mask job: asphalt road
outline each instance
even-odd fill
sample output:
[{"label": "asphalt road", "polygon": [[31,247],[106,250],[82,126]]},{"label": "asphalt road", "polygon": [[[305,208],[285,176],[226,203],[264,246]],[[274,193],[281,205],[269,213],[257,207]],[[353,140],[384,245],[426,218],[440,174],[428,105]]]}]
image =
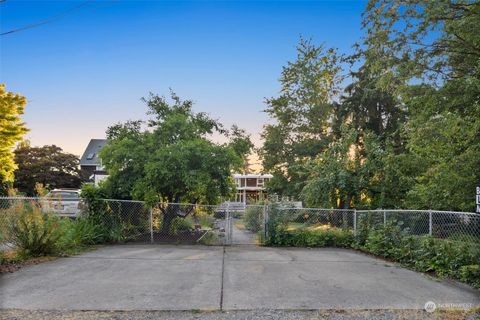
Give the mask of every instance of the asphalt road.
[{"label": "asphalt road", "polygon": [[437,306],[467,308],[480,305],[480,292],[454,282],[437,280],[354,251],[341,249],[267,248],[252,246],[214,247],[198,246],[134,245],[118,245],[106,247],[80,255],[26,267],[14,273],[0,275],[0,307],[6,309],[43,310],[177,310],[328,309],[423,309],[426,301],[433,301]]}]

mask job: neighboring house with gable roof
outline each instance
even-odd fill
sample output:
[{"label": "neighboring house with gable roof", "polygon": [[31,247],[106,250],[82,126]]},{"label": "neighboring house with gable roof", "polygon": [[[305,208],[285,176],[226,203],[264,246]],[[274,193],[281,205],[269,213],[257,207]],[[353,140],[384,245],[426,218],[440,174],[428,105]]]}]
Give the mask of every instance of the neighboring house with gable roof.
[{"label": "neighboring house with gable roof", "polygon": [[107,143],[107,139],[91,139],[80,160],[81,176],[83,180],[88,182],[92,182],[96,185],[101,181],[105,179],[108,175],[103,166],[101,159],[99,155],[100,151]]}]

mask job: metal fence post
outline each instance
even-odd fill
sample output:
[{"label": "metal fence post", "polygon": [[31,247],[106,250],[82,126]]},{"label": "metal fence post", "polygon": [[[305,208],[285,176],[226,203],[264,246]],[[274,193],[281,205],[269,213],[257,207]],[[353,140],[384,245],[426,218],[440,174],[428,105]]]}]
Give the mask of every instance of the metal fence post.
[{"label": "metal fence post", "polygon": [[150,243],[152,244],[154,243],[153,232],[153,208],[151,208],[150,211]]},{"label": "metal fence post", "polygon": [[432,236],[432,223],[433,225],[432,216],[432,211],[429,211],[429,235]]},{"label": "metal fence post", "polygon": [[383,212],[383,221],[384,227],[386,225],[387,219],[387,215],[385,209]]},{"label": "metal fence post", "polygon": [[225,235],[226,245],[229,245],[231,240],[230,227],[230,216],[229,203],[227,203],[226,211],[225,216],[225,224],[226,222],[225,229]]},{"label": "metal fence post", "polygon": [[263,206],[263,232],[262,243],[265,244],[267,232],[266,233],[267,227],[267,211],[265,203]]},{"label": "metal fence post", "polygon": [[357,211],[355,207],[353,214],[353,230],[355,236],[357,232]]}]

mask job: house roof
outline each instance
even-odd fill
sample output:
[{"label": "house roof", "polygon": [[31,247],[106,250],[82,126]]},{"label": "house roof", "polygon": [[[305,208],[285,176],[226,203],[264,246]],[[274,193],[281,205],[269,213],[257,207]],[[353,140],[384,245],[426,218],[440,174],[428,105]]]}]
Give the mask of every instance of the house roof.
[{"label": "house roof", "polygon": [[107,144],[107,140],[105,139],[91,139],[80,160],[80,165],[83,166],[96,165],[100,165],[101,161],[99,157],[99,151]]},{"label": "house roof", "polygon": [[266,173],[268,174],[233,174],[233,177],[236,178],[273,178],[273,175]]}]

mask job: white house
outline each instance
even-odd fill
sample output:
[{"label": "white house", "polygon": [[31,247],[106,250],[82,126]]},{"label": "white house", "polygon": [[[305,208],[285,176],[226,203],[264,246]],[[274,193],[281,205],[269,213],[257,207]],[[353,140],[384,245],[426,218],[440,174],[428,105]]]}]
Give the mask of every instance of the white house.
[{"label": "white house", "polygon": [[266,198],[266,186],[268,182],[273,176],[270,174],[232,174],[235,181],[237,192],[233,201],[245,203],[256,202],[265,198]]}]

